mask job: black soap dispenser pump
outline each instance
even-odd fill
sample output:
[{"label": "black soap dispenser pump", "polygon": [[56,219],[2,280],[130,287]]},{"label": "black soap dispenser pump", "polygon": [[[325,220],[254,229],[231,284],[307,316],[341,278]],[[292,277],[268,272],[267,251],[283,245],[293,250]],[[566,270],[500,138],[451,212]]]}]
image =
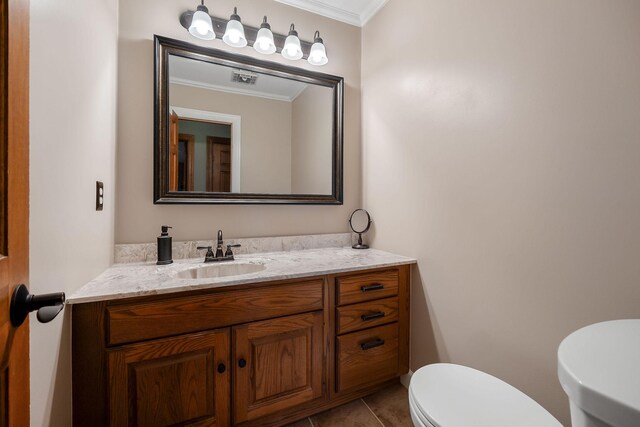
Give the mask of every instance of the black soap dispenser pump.
[{"label": "black soap dispenser pump", "polygon": [[173,227],[162,225],[161,228],[161,235],[157,237],[157,265],[165,265],[173,263],[172,256],[172,237],[168,233],[168,229]]}]

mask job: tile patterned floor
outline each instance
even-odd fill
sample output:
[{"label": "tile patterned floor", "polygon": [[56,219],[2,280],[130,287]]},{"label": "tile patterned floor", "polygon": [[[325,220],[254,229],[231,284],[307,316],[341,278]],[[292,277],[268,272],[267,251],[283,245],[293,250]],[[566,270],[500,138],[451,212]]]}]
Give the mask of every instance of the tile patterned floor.
[{"label": "tile patterned floor", "polygon": [[299,421],[286,427],[406,427],[413,427],[410,416],[409,410],[407,389],[399,384],[393,386],[361,399],[356,400],[341,406]]}]

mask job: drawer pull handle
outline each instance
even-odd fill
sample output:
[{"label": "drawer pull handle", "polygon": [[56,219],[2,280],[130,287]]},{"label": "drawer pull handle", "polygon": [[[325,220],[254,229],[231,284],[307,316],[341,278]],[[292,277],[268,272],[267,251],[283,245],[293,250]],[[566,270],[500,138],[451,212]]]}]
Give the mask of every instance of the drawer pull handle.
[{"label": "drawer pull handle", "polygon": [[245,367],[247,363],[245,359],[243,358],[239,359],[239,360],[238,364],[240,368],[244,368]]},{"label": "drawer pull handle", "polygon": [[371,284],[373,285],[361,286],[361,291],[363,292],[367,292],[379,290],[383,290],[384,289],[384,285],[380,284]]},{"label": "drawer pull handle", "polygon": [[226,367],[224,363],[220,363],[217,368],[217,372],[221,374],[225,372],[226,371]]},{"label": "drawer pull handle", "polygon": [[361,315],[362,322],[363,321],[368,321],[376,319],[385,317],[385,313],[383,312],[375,312],[377,313],[365,314]]},{"label": "drawer pull handle", "polygon": [[384,345],[385,341],[382,339],[377,339],[372,341],[361,344],[361,349],[364,351],[368,350]]}]

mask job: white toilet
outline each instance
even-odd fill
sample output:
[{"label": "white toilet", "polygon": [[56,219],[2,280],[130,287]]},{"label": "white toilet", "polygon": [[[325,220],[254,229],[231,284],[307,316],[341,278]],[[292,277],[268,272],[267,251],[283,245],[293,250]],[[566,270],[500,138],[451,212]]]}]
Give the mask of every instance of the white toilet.
[{"label": "white toilet", "polygon": [[483,372],[468,367],[452,364],[439,363],[425,366],[413,374],[409,388],[409,400],[411,417],[415,426],[420,427],[562,427],[562,424],[535,401],[517,389],[501,380]]},{"label": "white toilet", "polygon": [[640,427],[640,319],[627,319],[610,321],[594,324],[575,331],[563,340],[558,351],[558,373],[561,385],[569,397],[573,427]]}]

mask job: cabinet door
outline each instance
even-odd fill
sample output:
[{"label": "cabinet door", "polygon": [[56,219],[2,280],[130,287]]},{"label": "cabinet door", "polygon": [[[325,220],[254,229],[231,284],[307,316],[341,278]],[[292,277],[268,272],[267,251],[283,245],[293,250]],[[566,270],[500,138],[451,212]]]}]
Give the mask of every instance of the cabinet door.
[{"label": "cabinet door", "polygon": [[214,331],[128,345],[109,352],[108,361],[109,365],[110,421],[111,426],[151,426],[186,425],[229,426],[229,402],[230,390],[229,349],[230,343],[229,328]]},{"label": "cabinet door", "polygon": [[323,315],[321,311],[285,317],[241,325],[233,328],[234,368],[234,391],[233,395],[234,415],[234,423],[245,422],[316,399],[323,395],[324,366],[323,361]]}]

